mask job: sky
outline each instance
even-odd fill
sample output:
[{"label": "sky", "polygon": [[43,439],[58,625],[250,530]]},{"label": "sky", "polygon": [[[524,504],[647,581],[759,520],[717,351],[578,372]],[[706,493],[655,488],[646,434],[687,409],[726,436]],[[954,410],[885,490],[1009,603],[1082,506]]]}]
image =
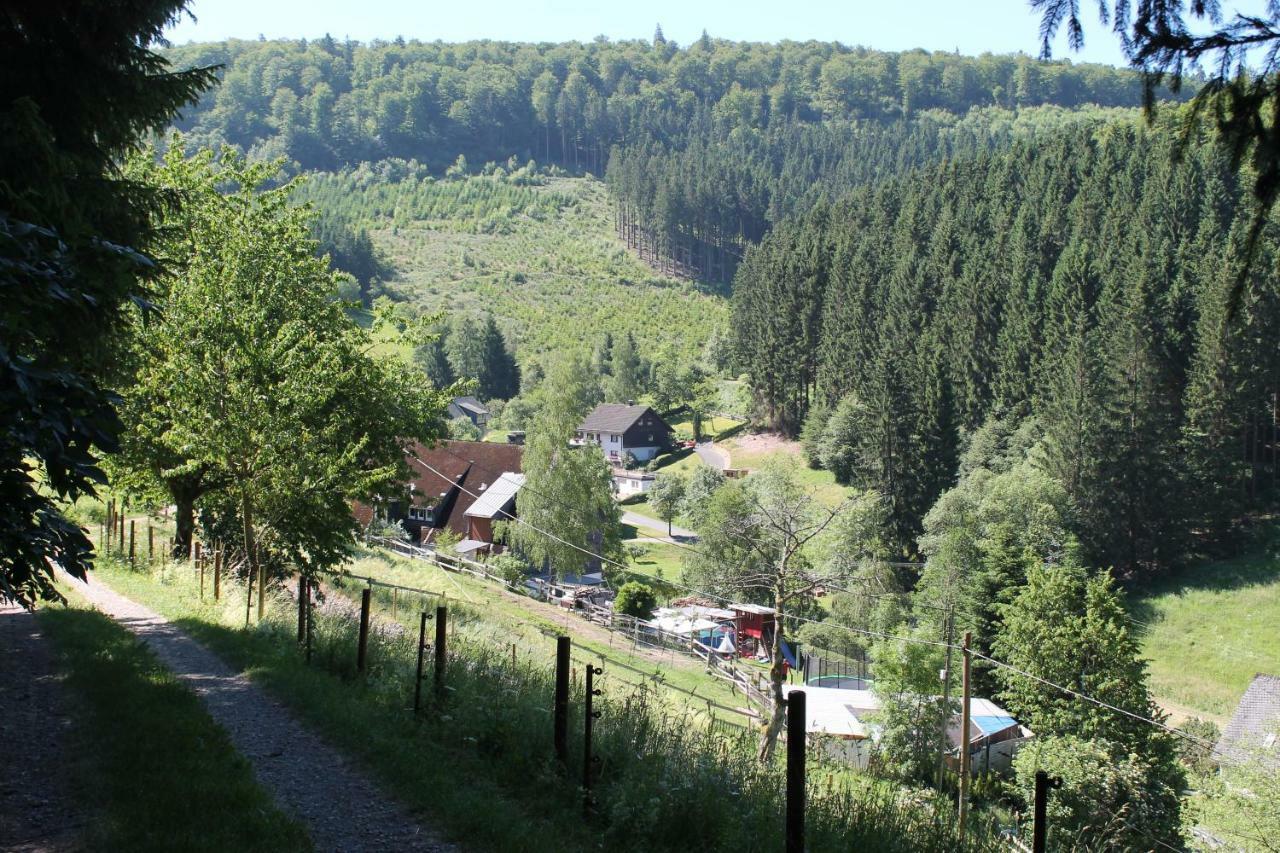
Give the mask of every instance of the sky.
[{"label": "sky", "polygon": [[[685,46],[699,37],[704,28],[714,37],[748,41],[819,40],[897,51],[919,47],[967,54],[1024,52],[1033,55],[1039,52],[1038,17],[1026,0],[925,0],[894,3],[871,0],[653,0],[643,2],[567,0],[488,0],[480,3],[449,0],[192,0],[188,7],[196,20],[184,19],[166,34],[173,44],[234,38],[318,38],[325,34],[362,41],[396,38],[458,42],[484,38],[511,41],[587,41],[603,34],[612,40],[650,38],[659,23],[667,38]],[[1092,16],[1086,19],[1086,46],[1080,53],[1069,52],[1061,34],[1053,54],[1081,61],[1124,64],[1116,38]]]}]

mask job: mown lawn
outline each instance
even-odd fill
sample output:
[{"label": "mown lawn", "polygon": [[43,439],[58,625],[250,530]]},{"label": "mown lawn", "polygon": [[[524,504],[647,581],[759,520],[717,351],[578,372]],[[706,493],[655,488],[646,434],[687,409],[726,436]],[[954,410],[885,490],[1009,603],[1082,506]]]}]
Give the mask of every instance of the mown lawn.
[{"label": "mown lawn", "polygon": [[88,608],[73,591],[65,591],[72,606],[46,608],[38,614],[44,631],[53,642],[58,664],[79,708],[69,751],[77,793],[93,814],[84,849],[110,851],[296,851],[312,849],[304,827],[277,810],[269,794],[255,783],[250,766],[199,702],[132,634],[103,614]]},{"label": "mown lawn", "polygon": [[1280,674],[1280,558],[1277,554],[1280,539],[1273,535],[1270,543],[1243,557],[1195,565],[1161,582],[1134,599],[1134,616],[1149,627],[1141,627],[1143,655],[1150,660],[1151,686],[1158,701],[1178,719],[1196,715],[1225,724],[1247,686],[1256,673]]},{"label": "mown lawn", "polygon": [[[711,418],[704,419],[702,425],[703,435],[717,441],[722,434],[743,426],[743,422],[728,418],[716,416]],[[676,434],[685,434],[689,436],[693,436],[693,425],[691,419],[687,418],[684,420],[670,424]]]}]

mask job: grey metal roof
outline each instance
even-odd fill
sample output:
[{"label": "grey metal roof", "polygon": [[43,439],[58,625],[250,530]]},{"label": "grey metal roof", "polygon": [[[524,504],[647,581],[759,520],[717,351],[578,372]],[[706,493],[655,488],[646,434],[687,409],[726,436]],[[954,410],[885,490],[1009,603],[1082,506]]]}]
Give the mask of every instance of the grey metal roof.
[{"label": "grey metal roof", "polygon": [[468,395],[454,398],[452,402],[459,407],[480,414],[489,414],[489,410],[478,399],[473,396]]},{"label": "grey metal roof", "polygon": [[517,493],[524,482],[524,475],[510,472],[504,472],[497,481],[487,487],[467,510],[463,513],[469,517],[494,518],[504,514],[503,509],[506,505]]},{"label": "grey metal roof", "polygon": [[586,418],[577,429],[584,431],[594,431],[618,433],[624,432],[631,427],[647,413],[663,428],[670,430],[669,426],[649,406],[605,403],[597,406]]},{"label": "grey metal roof", "polygon": [[1221,752],[1230,757],[1241,760],[1257,757],[1260,753],[1266,757],[1267,762],[1280,766],[1280,676],[1257,674],[1245,692],[1232,718],[1222,734],[1218,745]]}]

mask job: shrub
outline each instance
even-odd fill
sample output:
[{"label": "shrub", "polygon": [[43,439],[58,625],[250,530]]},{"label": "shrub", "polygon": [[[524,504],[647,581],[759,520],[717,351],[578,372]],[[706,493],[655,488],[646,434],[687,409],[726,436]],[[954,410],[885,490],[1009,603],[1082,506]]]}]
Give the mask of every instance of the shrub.
[{"label": "shrub", "polygon": [[703,464],[694,467],[686,483],[682,507],[684,516],[691,520],[696,528],[705,516],[705,508],[712,495],[725,481],[724,474]]},{"label": "shrub", "polygon": [[508,551],[494,557],[489,563],[490,568],[495,575],[501,578],[510,585],[519,589],[523,588],[523,584],[527,571],[527,567],[524,561]]},{"label": "shrub", "polygon": [[460,416],[450,420],[448,424],[449,434],[450,438],[457,440],[463,440],[476,441],[481,438],[481,431],[470,419],[465,416]]},{"label": "shrub", "polygon": [[458,543],[462,541],[462,537],[447,527],[438,531],[433,540],[436,551],[447,553],[453,556],[455,555],[454,548]]},{"label": "shrub", "polygon": [[614,608],[616,612],[642,619],[648,619],[651,615],[656,606],[656,597],[651,587],[636,581],[631,581],[622,585],[618,592],[614,602]]},{"label": "shrub", "polygon": [[1106,740],[1053,735],[1040,737],[1023,748],[1013,761],[1017,790],[1029,805],[1033,799],[1035,771],[1044,769],[1064,782],[1048,799],[1047,812],[1052,842],[1067,849],[1074,840],[1109,849],[1151,849],[1152,838],[1162,845],[1181,849],[1178,792],[1159,782],[1159,774],[1142,755],[1127,754]]}]

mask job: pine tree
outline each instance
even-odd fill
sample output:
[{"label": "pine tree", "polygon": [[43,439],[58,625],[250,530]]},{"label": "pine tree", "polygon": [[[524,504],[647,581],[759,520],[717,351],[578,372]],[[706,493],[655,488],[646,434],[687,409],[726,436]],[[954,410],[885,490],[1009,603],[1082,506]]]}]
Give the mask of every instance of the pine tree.
[{"label": "pine tree", "polygon": [[608,401],[622,403],[637,399],[643,390],[643,368],[633,335],[629,331],[617,341],[611,352],[609,376],[606,381],[605,395]]},{"label": "pine tree", "polygon": [[520,373],[518,365],[492,315],[488,315],[481,332],[483,367],[480,392],[484,399],[509,399],[517,394],[520,388]]},{"label": "pine tree", "polygon": [[445,344],[448,361],[452,372],[458,380],[470,380],[477,383],[477,393],[482,393],[487,380],[487,368],[485,343],[481,335],[481,330],[471,318],[455,316],[450,325]]},{"label": "pine tree", "polygon": [[448,334],[448,327],[444,326],[431,341],[416,348],[414,354],[415,363],[421,368],[436,389],[443,389],[452,385],[457,379],[448,360],[446,342]]}]

